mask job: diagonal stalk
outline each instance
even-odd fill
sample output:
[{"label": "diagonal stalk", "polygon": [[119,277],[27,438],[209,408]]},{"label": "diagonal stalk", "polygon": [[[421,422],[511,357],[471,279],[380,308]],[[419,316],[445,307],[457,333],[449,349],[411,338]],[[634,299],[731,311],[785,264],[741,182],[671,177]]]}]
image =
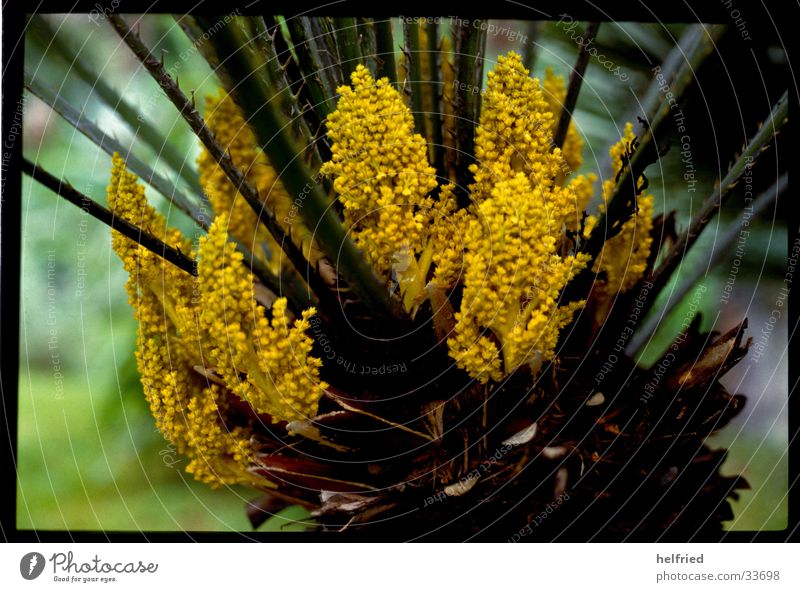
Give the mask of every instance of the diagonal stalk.
[{"label": "diagonal stalk", "polygon": [[[652,285],[651,293],[658,294],[664,287],[700,234],[709,222],[721,208],[740,179],[755,163],[758,157],[770,144],[787,121],[788,109],[788,94],[784,92],[767,119],[753,137],[719,184],[705,202],[699,213],[694,217],[686,230],[681,235],[666,255],[659,267],[654,270],[651,280]],[[644,306],[643,314],[651,307],[654,299],[650,299]]]},{"label": "diagonal stalk", "polygon": [[332,94],[327,93],[322,80],[323,74],[321,66],[313,50],[312,44],[308,38],[303,18],[291,18],[287,23],[296,55],[299,68],[303,78],[303,88],[308,92],[310,104],[318,116],[319,121],[324,121],[334,108],[331,101]]},{"label": "diagonal stalk", "polygon": [[[634,121],[640,113],[649,128],[657,127],[663,119],[658,116],[666,110],[664,98],[664,83],[673,96],[677,104],[694,82],[698,71],[726,30],[725,25],[709,25],[698,24],[689,26],[661,65],[652,69],[654,76],[644,95],[640,105],[638,102],[635,108],[624,121]],[[610,171],[610,156],[605,154],[599,168],[604,172],[604,178],[616,173]]]},{"label": "diagonal stalk", "polygon": [[[172,264],[192,275],[197,277],[197,262],[180,251],[126,220],[117,216],[111,211],[72,187],[68,182],[61,180],[27,159],[23,159],[22,168],[23,172],[55,193],[60,197],[82,209],[88,214]],[[238,241],[234,241],[238,250],[243,254],[245,264],[264,286],[274,293],[286,295],[292,309],[298,313],[308,307],[316,305],[314,301],[310,300],[303,290],[281,281],[259,261],[253,257],[252,253]]]},{"label": "diagonal stalk", "polygon": [[75,189],[68,183],[61,180],[27,159],[23,159],[22,166],[23,172],[67,201],[80,208],[87,213],[170,263],[192,275],[197,277],[197,262],[180,251],[124,219],[115,215],[112,211],[94,201],[89,197]]},{"label": "diagonal stalk", "polygon": [[[310,44],[310,50],[313,54],[315,60],[320,64],[321,68],[316,74],[322,82],[327,97],[336,97],[336,90],[340,85],[348,83],[349,79],[345,78],[342,66],[342,59],[339,53],[335,38],[333,19],[328,17],[299,17]],[[315,72],[308,72],[309,75]]]},{"label": "diagonal stalk", "polygon": [[588,49],[589,44],[593,42],[597,34],[600,24],[599,22],[592,22],[587,25],[582,44],[578,48],[578,57],[571,72],[566,96],[561,111],[553,141],[554,148],[562,148],[565,140],[573,112],[575,108],[589,60],[590,55]]},{"label": "diagonal stalk", "polygon": [[112,137],[106,134],[92,122],[86,118],[59,95],[39,80],[33,78],[29,71],[25,69],[24,80],[25,87],[50,107],[78,131],[108,154],[112,155],[116,152],[126,155],[126,162],[132,172],[163,195],[179,209],[202,227],[207,228],[208,224],[199,208],[182,193],[179,189],[132,154]]},{"label": "diagonal stalk", "polygon": [[[252,21],[255,34],[253,42],[263,54],[271,86],[276,90],[273,99],[280,104],[284,114],[292,121],[295,132],[304,138],[315,138],[322,124],[314,115],[313,109],[309,108],[303,109],[299,103],[300,93],[295,94],[291,93],[287,69],[281,65],[278,59],[275,43],[276,36],[280,34],[277,25],[271,28],[263,17],[253,17]],[[316,171],[321,167],[322,161],[319,149],[321,144],[313,140],[308,143],[307,153],[310,159],[310,164]],[[310,126],[314,126],[315,132],[311,131]]]},{"label": "diagonal stalk", "polygon": [[238,101],[252,125],[261,146],[269,155],[274,167],[279,171],[283,185],[295,199],[298,210],[307,227],[313,230],[317,242],[330,260],[336,262],[336,268],[363,302],[377,316],[385,318],[404,318],[399,303],[390,297],[385,287],[349,237],[319,184],[302,161],[297,158],[298,150],[288,132],[288,123],[264,98],[271,96],[271,90],[265,86],[265,79],[256,74],[264,68],[263,56],[251,50],[241,28],[235,20],[217,34],[213,40],[221,60],[227,64],[231,72],[240,83],[237,89]]},{"label": "diagonal stalk", "polygon": [[397,81],[397,69],[395,57],[395,50],[392,29],[391,19],[388,18],[380,20],[376,20],[374,24],[376,31],[377,65],[376,77],[387,77],[391,83],[395,84]]},{"label": "diagonal stalk", "polygon": [[[312,139],[309,143],[314,145],[320,161],[327,161],[332,157],[328,140],[324,133],[324,121],[313,107],[312,99],[308,95],[308,90],[305,85],[304,77],[298,66],[275,17],[263,17],[267,30],[272,32],[272,44],[279,67],[288,86],[294,97],[294,102],[305,120]],[[315,171],[320,165],[312,161]]]},{"label": "diagonal stalk", "polygon": [[658,328],[661,321],[668,316],[675,306],[680,303],[689,291],[697,285],[698,280],[707,275],[709,270],[715,267],[730,255],[745,228],[762,214],[768,207],[776,202],[781,194],[786,190],[788,183],[788,173],[783,173],[773,185],[758,196],[753,201],[752,210],[747,218],[743,217],[737,222],[731,224],[714,247],[711,258],[706,266],[698,265],[694,267],[690,273],[676,290],[670,294],[670,304],[657,315],[650,316],[631,340],[625,352],[632,357],[649,341]]},{"label": "diagonal stalk", "polygon": [[283,230],[272,212],[264,206],[257,191],[233,162],[230,154],[217,142],[212,133],[194,107],[193,102],[188,99],[165,69],[162,63],[154,57],[136,33],[132,31],[121,17],[112,13],[108,18],[112,25],[124,41],[162,88],[187,123],[256,214],[260,222],[265,226],[298,271],[302,273],[308,266],[301,251]]},{"label": "diagonal stalk", "polygon": [[73,72],[112,110],[116,112],[134,133],[166,164],[185,181],[194,194],[201,195],[202,191],[196,174],[191,165],[161,133],[157,128],[144,118],[101,76],[96,73],[79,55],[82,49],[76,51],[70,41],[64,39],[64,33],[59,34],[41,15],[33,15],[30,20],[30,29],[44,51],[52,50],[62,58]]}]

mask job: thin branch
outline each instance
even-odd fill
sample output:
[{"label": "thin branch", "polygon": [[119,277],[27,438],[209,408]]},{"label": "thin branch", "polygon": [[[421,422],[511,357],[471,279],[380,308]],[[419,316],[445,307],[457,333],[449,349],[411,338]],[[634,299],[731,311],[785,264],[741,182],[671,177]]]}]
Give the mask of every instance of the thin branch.
[{"label": "thin branch", "polygon": [[231,155],[220,146],[192,103],[184,94],[166,70],[161,62],[154,57],[135,32],[131,30],[119,15],[111,14],[107,18],[121,37],[161,87],[187,123],[247,202],[258,216],[260,222],[265,226],[298,271],[306,269],[307,263],[301,251],[283,230],[272,212],[264,206],[256,190],[232,160]]},{"label": "thin branch", "polygon": [[553,142],[554,147],[562,148],[565,140],[573,112],[575,108],[589,60],[590,54],[587,50],[588,45],[593,42],[597,34],[600,24],[599,22],[590,22],[587,26],[586,31],[582,38],[583,42],[578,49],[578,57],[571,73],[564,103],[562,107]]},{"label": "thin branch", "polygon": [[[788,95],[785,91],[767,119],[755,134],[739,157],[730,168],[725,176],[705,202],[699,213],[695,216],[686,230],[678,239],[667,254],[659,267],[653,272],[651,293],[657,294],[662,290],[683,259],[686,253],[694,244],[700,234],[712,218],[721,208],[735,186],[748,169],[752,167],[760,154],[766,149],[787,121],[788,109]],[[652,306],[652,298],[645,308]]]},{"label": "thin branch", "polygon": [[766,190],[753,200],[752,210],[747,218],[743,217],[728,228],[715,246],[707,266],[697,265],[693,267],[690,273],[676,290],[670,294],[670,304],[657,315],[650,316],[630,341],[626,353],[632,357],[647,343],[658,328],[660,321],[667,317],[675,306],[681,302],[686,294],[697,285],[697,281],[729,256],[736,243],[740,239],[742,231],[765,211],[767,207],[775,203],[780,195],[785,191],[788,185],[788,174],[784,173]]},{"label": "thin branch", "polygon": [[73,188],[70,184],[59,179],[27,159],[23,159],[22,168],[23,172],[69,202],[80,208],[90,215],[182,270],[197,277],[197,265],[196,261],[124,219],[117,216],[111,211],[94,201],[89,197]]},{"label": "thin branch", "polygon": [[[697,73],[726,30],[725,25],[709,25],[698,24],[689,26],[660,66],[653,68],[653,77],[641,101],[623,121],[634,121],[641,113],[643,117],[645,129],[658,127],[671,107],[665,99],[665,88],[672,93],[674,104],[678,103],[696,79]],[[604,153],[599,169],[602,173],[602,178],[607,178],[617,171],[610,171],[611,165],[610,155]]]},{"label": "thin branch", "polygon": [[[317,243],[330,261],[335,262],[336,268],[362,302],[376,317],[395,320],[405,319],[405,315],[396,299],[391,298],[383,283],[350,238],[323,191],[306,166],[297,156],[299,152],[287,130],[288,121],[264,99],[272,94],[264,78],[253,74],[264,68],[262,55],[247,50],[247,40],[237,22],[232,22],[214,36],[213,41],[221,60],[228,64],[230,71],[240,83],[236,95],[239,103],[251,123],[261,148],[268,152],[274,168],[280,172],[283,185],[291,195],[295,195],[299,214],[309,229],[313,229]],[[321,298],[326,294],[317,292]]]},{"label": "thin branch", "polygon": [[103,132],[98,126],[86,118],[59,95],[39,80],[33,78],[29,71],[25,69],[24,78],[25,87],[49,106],[83,135],[109,155],[116,153],[125,154],[126,162],[131,171],[158,191],[174,204],[178,209],[186,214],[200,226],[207,229],[208,223],[199,208],[194,204],[173,184],[137,158],[112,137]]},{"label": "thin branch", "polygon": [[53,51],[60,56],[74,73],[111,109],[117,113],[122,121],[166,164],[187,183],[188,187],[197,195],[201,195],[202,191],[195,170],[178,151],[147,118],[143,118],[105,79],[94,71],[81,57],[70,42],[64,39],[64,33],[59,34],[41,15],[33,15],[30,20],[31,31],[35,33],[34,38],[38,40],[44,51]]}]

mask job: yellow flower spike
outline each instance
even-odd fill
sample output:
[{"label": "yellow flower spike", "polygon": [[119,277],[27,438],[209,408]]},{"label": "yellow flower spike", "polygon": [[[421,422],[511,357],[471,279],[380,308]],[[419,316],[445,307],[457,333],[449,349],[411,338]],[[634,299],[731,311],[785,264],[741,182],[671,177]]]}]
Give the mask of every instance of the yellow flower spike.
[{"label": "yellow flower spike", "polygon": [[[450,356],[473,377],[481,381],[498,380],[526,363],[536,370],[541,362],[552,359],[560,330],[570,321],[574,313],[583,303],[559,306],[558,295],[565,284],[588,263],[585,255],[561,257],[558,253],[564,225],[562,218],[569,204],[563,201],[568,196],[574,209],[574,195],[566,190],[554,193],[551,188],[540,185],[534,187],[526,174],[520,171],[510,179],[497,181],[489,197],[478,206],[477,215],[470,220],[466,234],[464,260],[464,287],[461,309],[457,314],[454,334],[448,341]],[[502,353],[495,344],[500,343]]]},{"label": "yellow flower spike", "polygon": [[[197,280],[117,232],[112,230],[112,246],[121,258],[129,276],[126,288],[138,322],[136,359],[143,389],[159,430],[175,447],[177,452],[191,458],[186,470],[197,479],[215,485],[230,483],[253,483],[255,479],[246,470],[250,449],[245,428],[239,425],[229,432],[220,419],[225,407],[221,391],[215,387],[210,388],[193,367],[202,364],[200,345],[203,336],[197,332]],[[127,171],[123,160],[115,153],[108,195],[109,205],[116,215],[144,228],[187,253],[191,251],[191,244],[177,230],[168,228],[163,218],[146,201],[144,187],[138,184],[136,177]]]},{"label": "yellow flower spike", "polygon": [[488,73],[486,91],[483,96],[481,113],[475,137],[475,155],[478,162],[470,167],[474,175],[474,182],[470,187],[472,202],[479,203],[489,198],[494,184],[501,180],[511,179],[517,172],[524,172],[533,186],[553,184],[558,175],[563,174],[563,158],[560,151],[551,147],[551,133],[554,117],[537,79],[531,79],[518,54],[511,52],[506,56],[500,56],[494,70]]},{"label": "yellow flower spike", "polygon": [[[637,199],[638,210],[622,227],[619,234],[607,241],[593,269],[596,273],[602,271],[606,273],[607,278],[606,282],[597,286],[610,295],[627,291],[633,287],[643,275],[652,245],[652,236],[654,205],[654,195],[643,193]],[[625,127],[623,135],[619,141],[610,148],[612,171],[619,171],[623,164],[623,158],[635,137],[632,123],[628,122]],[[611,198],[616,182],[613,177],[603,182],[603,203],[600,208],[604,212],[606,202]],[[587,225],[588,232],[596,225],[596,219],[592,217]]]},{"label": "yellow flower spike", "polygon": [[[364,66],[359,65],[351,76],[352,87],[344,86],[338,89],[340,96],[336,109],[328,118],[328,135],[333,142],[333,158],[322,166],[322,172],[334,178],[334,187],[344,207],[344,218],[355,242],[378,272],[391,280],[397,257],[406,252],[418,257],[427,244],[428,225],[433,213],[433,201],[428,195],[436,186],[435,170],[428,164],[426,142],[422,136],[414,132],[412,115],[401,96],[385,78],[375,81]],[[413,278],[414,271],[406,277]]]},{"label": "yellow flower spike", "polygon": [[235,247],[227,238],[228,216],[222,215],[216,218],[207,235],[200,240],[198,274],[203,307],[199,319],[201,329],[207,334],[211,345],[207,354],[228,388],[238,396],[251,404],[256,412],[270,415],[275,422],[305,419],[316,415],[317,404],[328,384],[319,380],[320,360],[309,355],[313,341],[305,333],[309,326],[308,320],[315,312],[313,308],[303,311],[302,319],[291,325],[286,310],[287,300],[279,297],[272,305],[272,322],[268,321],[266,309],[255,302],[253,280]]}]

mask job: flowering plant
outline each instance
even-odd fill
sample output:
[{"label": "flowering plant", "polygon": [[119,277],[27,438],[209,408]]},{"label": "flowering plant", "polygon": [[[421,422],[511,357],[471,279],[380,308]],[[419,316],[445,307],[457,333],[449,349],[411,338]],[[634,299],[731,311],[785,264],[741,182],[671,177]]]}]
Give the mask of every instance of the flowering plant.
[{"label": "flowering plant", "polygon": [[[718,472],[725,451],[710,451],[703,440],[739,412],[744,398],[729,394],[717,380],[746,353],[745,322],[723,335],[704,335],[695,322],[684,326],[653,368],[639,368],[626,353],[630,340],[675,268],[678,255],[690,246],[728,192],[785,121],[787,103],[782,99],[687,230],[678,234],[669,215],[656,215],[645,172],[661,153],[654,134],[667,118],[669,103],[656,103],[637,136],[631,123],[607,144],[612,175],[599,182],[601,171],[582,173],[584,141],[571,118],[588,53],[584,47],[568,83],[548,69],[537,79],[514,51],[498,58],[482,86],[484,28],[466,20],[448,37],[423,21],[404,23],[405,52],[396,64],[391,26],[375,20],[362,27],[360,36],[323,18],[278,20],[236,16],[219,29],[209,17],[181,17],[180,25],[219,73],[222,89],[205,100],[204,115],[123,18],[112,14],[107,19],[190,124],[202,146],[193,182],[201,191],[173,202],[207,232],[195,244],[151,205],[138,178],[147,171],[115,151],[107,193],[114,248],[129,275],[127,289],[138,324],[136,355],[141,381],[157,427],[189,461],[187,471],[212,486],[242,484],[264,493],[250,512],[255,525],[282,503],[308,507],[320,528],[412,535],[502,533],[513,539],[528,535],[599,532],[611,538],[652,537],[667,527],[676,533],[718,532],[743,479]],[[30,162],[26,172],[75,201],[76,193]],[[694,54],[701,55],[718,33],[700,26],[691,30]],[[675,86],[690,84],[691,65],[673,62],[667,79]],[[44,98],[48,92],[31,77],[28,88]],[[333,63],[329,48],[344,59]]]}]

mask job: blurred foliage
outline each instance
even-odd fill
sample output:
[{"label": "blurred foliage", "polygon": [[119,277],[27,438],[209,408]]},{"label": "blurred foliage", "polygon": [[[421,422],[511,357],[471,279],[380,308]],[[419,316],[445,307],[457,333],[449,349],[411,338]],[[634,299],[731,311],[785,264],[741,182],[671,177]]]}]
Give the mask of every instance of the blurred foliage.
[{"label": "blurred foliage", "polygon": [[[126,277],[111,249],[109,230],[25,177],[23,185],[21,338],[19,432],[18,528],[89,530],[250,530],[243,504],[255,494],[238,488],[213,490],[192,481],[181,471],[186,461],[172,455],[167,442],[156,432],[144,400],[133,357],[135,326],[123,287]],[[763,368],[732,389],[749,395],[747,410],[713,441],[731,448],[724,472],[742,472],[753,487],[733,506],[737,516],[732,529],[776,529],[786,526],[787,459],[786,405],[787,387]],[[584,170],[602,170],[610,138],[616,138],[633,112],[634,99],[651,81],[650,69],[663,60],[684,26],[603,23],[596,45],[630,77],[624,84],[596,63],[590,65],[574,119],[586,141]],[[102,76],[179,148],[191,168],[200,150],[197,141],[158,88],[107,25],[78,16],[47,18],[82,44],[79,58]],[[103,204],[111,159],[34,97],[28,95],[25,108],[24,154]],[[763,321],[759,300],[769,300],[776,284],[760,281],[785,265],[785,230],[774,227],[771,215],[754,224],[729,311],[719,318],[718,295],[731,266],[725,262],[701,281],[708,289],[696,303],[707,330],[715,318],[717,328],[726,329],[744,315]],[[123,145],[133,145],[135,154],[188,190],[174,175],[88,87],[69,74],[69,64],[45,57],[42,44],[26,39],[26,65]],[[184,88],[194,91],[201,112],[204,96],[218,89],[214,75],[169,16],[152,16],[142,21],[141,34]],[[650,190],[656,195],[657,211],[677,209],[680,228],[689,220],[690,199],[700,200],[710,193],[719,170],[698,153],[698,190],[692,197],[685,192],[679,150],[672,150],[649,172]],[[534,75],[541,76],[547,66],[566,76],[576,56],[571,39],[553,21],[536,30]],[[674,337],[676,325],[689,313],[690,294],[663,320],[642,356],[642,364],[652,362]],[[303,529],[304,510],[291,507],[261,526],[261,530]],[[709,227],[683,265],[681,274],[704,262],[717,232]],[[182,213],[170,209],[167,201],[150,189],[151,200],[173,224],[196,236],[194,228]],[[527,50],[517,41],[490,34],[487,56],[490,65],[501,52]],[[720,230],[735,219],[734,205],[720,220]],[[702,111],[690,105],[686,109],[702,128]],[[526,30],[526,23],[496,21],[497,25]],[[785,376],[785,358],[778,363],[776,376]],[[786,343],[785,330],[775,346]]]}]

